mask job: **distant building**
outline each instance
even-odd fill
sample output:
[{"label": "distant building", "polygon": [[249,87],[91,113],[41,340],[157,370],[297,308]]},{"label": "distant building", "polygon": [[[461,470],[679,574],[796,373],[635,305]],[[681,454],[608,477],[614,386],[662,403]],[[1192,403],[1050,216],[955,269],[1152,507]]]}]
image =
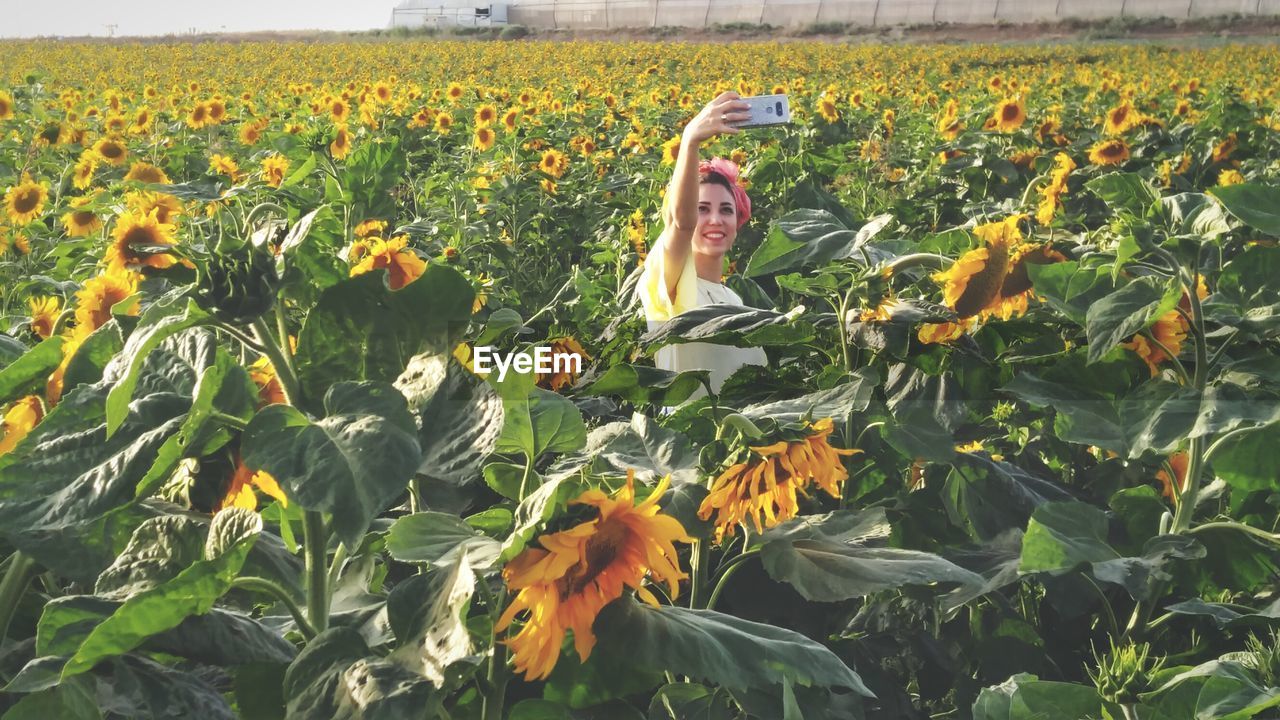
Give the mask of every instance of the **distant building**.
[{"label": "distant building", "polygon": [[486,0],[406,0],[392,10],[391,27],[419,28],[426,27],[482,27],[494,25],[507,25],[507,2],[490,2]]}]

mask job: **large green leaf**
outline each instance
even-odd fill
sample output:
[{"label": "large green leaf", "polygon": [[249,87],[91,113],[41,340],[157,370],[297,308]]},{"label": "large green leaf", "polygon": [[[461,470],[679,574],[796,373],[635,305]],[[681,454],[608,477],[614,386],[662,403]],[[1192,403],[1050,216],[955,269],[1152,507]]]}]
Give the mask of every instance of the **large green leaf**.
[{"label": "large green leaf", "polygon": [[712,304],[698,307],[684,312],[643,335],[638,342],[646,347],[693,342],[701,342],[744,347],[791,345],[806,342],[814,337],[813,327],[796,319],[801,316],[802,308],[786,313],[727,304]]},{"label": "large green leaf", "polygon": [[1280,330],[1280,290],[1274,281],[1280,271],[1280,248],[1258,245],[1249,247],[1226,263],[1217,279],[1213,295],[1206,299],[1204,310],[1207,316],[1214,321],[1240,328],[1264,335],[1271,335]]},{"label": "large green leaf", "polygon": [[693,610],[671,606],[655,608],[624,597],[604,607],[592,627],[598,639],[595,652],[608,652],[627,657],[635,667],[669,672],[711,682],[733,690],[775,686],[788,682],[798,685],[848,689],[867,697],[874,697],[858,675],[827,648],[791,630],[753,622],[708,610]]},{"label": "large green leaf", "polygon": [[1222,206],[1207,195],[1200,193],[1182,193],[1177,195],[1161,198],[1162,207],[1175,234],[1198,236],[1214,240],[1231,229],[1222,210]]},{"label": "large green leaf", "polygon": [[1176,306],[1181,292],[1180,286],[1176,283],[1165,283],[1153,278],[1145,277],[1137,279],[1094,302],[1086,313],[1085,325],[1089,346],[1089,362],[1097,362],[1128,337],[1147,327]]},{"label": "large green leaf", "polygon": [[1027,265],[1027,270],[1036,294],[1049,306],[1078,325],[1085,326],[1087,314],[1093,303],[1112,292],[1116,287],[1111,268],[1082,265],[1074,260],[1064,262]]},{"label": "large green leaf", "polygon": [[589,395],[616,395],[635,405],[650,404],[661,406],[675,406],[685,401],[709,381],[707,371],[686,371],[678,373],[653,367],[620,363],[610,367],[583,391]]},{"label": "large green leaf", "polygon": [[512,372],[499,382],[493,373],[489,377],[496,386],[504,407],[504,423],[495,450],[502,453],[522,453],[528,458],[537,458],[545,452],[572,452],[583,447],[586,441],[586,430],[580,411],[568,398],[533,385],[533,375]]},{"label": "large green leaf", "polygon": [[[254,512],[230,507],[218,513],[210,526],[203,557],[167,581],[134,594],[84,637],[62,670],[63,679],[89,670],[102,660],[128,652],[152,636],[178,626],[188,616],[207,613],[219,597],[230,588],[261,528],[261,520]],[[58,616],[68,608],[55,602],[46,607],[37,636],[37,649],[43,654],[62,654],[65,648],[59,646],[67,639],[66,632],[56,633],[51,628],[65,628],[68,624]],[[53,636],[62,638],[55,643]]]},{"label": "large green leaf", "polygon": [[163,298],[147,309],[137,327],[129,336],[119,357],[124,359],[114,374],[115,382],[108,395],[106,406],[106,427],[108,439],[118,430],[128,415],[130,402],[149,353],[157,347],[166,339],[189,328],[210,322],[210,316],[193,301],[180,295]]},{"label": "large green leaf", "polygon": [[208,528],[194,518],[178,515],[167,515],[146,520],[135,530],[127,546],[98,578],[95,587],[95,594],[101,597],[123,600],[171,580],[202,557]]},{"label": "large green leaf", "polygon": [[[1280,688],[1260,686],[1255,671],[1236,660],[1218,659],[1176,672],[1170,671],[1171,676],[1159,687],[1141,697],[1143,704],[1153,707],[1153,717],[1159,720],[1172,720],[1176,718],[1211,718],[1223,720],[1245,720],[1280,706]],[[1268,713],[1262,717],[1274,717],[1274,713]]]},{"label": "large green leaf", "polygon": [[356,630],[346,627],[330,628],[310,641],[286,671],[284,683],[284,696],[287,703],[286,719],[295,720],[396,720],[409,717],[433,717],[431,706],[439,702],[429,681],[393,662],[373,656],[365,641]]},{"label": "large green leaf", "polygon": [[[774,579],[791,584],[805,599],[826,602],[837,602],[907,585],[928,585],[936,583],[956,583],[978,587],[985,583],[982,577],[931,553],[868,544],[875,536],[850,537],[848,525],[861,514],[839,511],[815,523],[812,518],[800,518],[781,525],[765,533],[761,557],[765,569]],[[877,514],[883,520],[883,510]]]},{"label": "large green leaf", "polygon": [[1214,187],[1208,192],[1218,199],[1230,214],[1251,227],[1273,236],[1280,237],[1280,187],[1258,183],[1244,183],[1235,185]]},{"label": "large green leaf", "polygon": [[58,366],[62,359],[62,347],[63,339],[59,336],[53,336],[42,341],[0,370],[0,407],[17,397],[42,390],[49,374]]},{"label": "large green leaf", "polygon": [[1069,501],[1048,503],[1037,508],[1030,519],[1023,541],[1019,572],[1063,574],[1087,565],[1098,580],[1121,585],[1137,600],[1148,599],[1154,580],[1167,580],[1172,576],[1163,567],[1172,559],[1194,559],[1204,557],[1206,549],[1193,539],[1184,536],[1162,535],[1147,540],[1142,557],[1124,557],[1107,542],[1108,520],[1105,511],[1081,502]]},{"label": "large green leaf", "polygon": [[1276,478],[1280,476],[1280,454],[1275,451],[1280,445],[1280,425],[1273,425],[1226,440],[1211,460],[1214,472],[1233,487],[1246,492],[1261,490],[1275,490]]},{"label": "large green leaf", "polygon": [[[438,687],[445,685],[448,666],[472,655],[471,637],[466,624],[466,616],[477,582],[468,553],[464,550],[452,562],[433,566],[427,574],[415,576],[416,608],[407,622],[402,622],[397,633],[401,645],[388,656],[389,660],[419,676],[425,677]],[[392,606],[389,599],[388,613]]]},{"label": "large green leaf", "polygon": [[332,384],[342,381],[361,380],[392,382],[406,369],[414,356],[424,352],[449,353],[469,320],[474,294],[471,284],[458,272],[440,265],[430,265],[418,279],[397,291],[390,290],[386,283],[386,272],[381,270],[356,276],[326,289],[310,312],[299,336],[297,355],[298,372],[306,395],[311,398],[321,397]]},{"label": "large green leaf", "polygon": [[404,491],[420,464],[417,428],[402,395],[391,385],[375,382],[341,382],[332,385],[324,399],[326,418],[313,422],[297,409],[286,405],[271,405],[259,412],[245,429],[242,450],[247,467],[268,471],[280,484],[289,499],[304,508],[333,514],[334,531],[348,548],[357,548],[372,519],[388,508]]},{"label": "large green leaf", "polygon": [[504,408],[501,398],[489,385],[464,368],[450,355],[425,353],[413,357],[404,372],[395,380],[395,386],[405,397],[417,425],[422,458],[418,472],[436,479],[462,483],[476,476],[485,457],[495,450],[504,421]]},{"label": "large green leaf", "polygon": [[967,528],[977,540],[991,541],[1012,529],[1023,529],[1036,508],[1048,502],[1071,499],[1071,495],[1059,485],[1007,463],[995,461],[976,453],[961,453],[954,458],[952,471],[947,479],[945,490],[947,511],[957,525]]},{"label": "large green leaf", "polygon": [[490,567],[500,552],[500,543],[478,532],[462,519],[452,514],[428,511],[399,517],[391,526],[386,535],[386,548],[392,557],[403,562],[426,563],[439,566],[452,565],[464,554],[475,569],[481,570]]},{"label": "large green leaf", "polygon": [[863,411],[869,405],[873,392],[880,382],[878,372],[872,368],[860,368],[852,373],[854,379],[849,382],[792,399],[746,406],[739,413],[755,421],[771,419],[779,423],[790,423],[808,419],[818,420],[829,417],[840,421],[850,413]]},{"label": "large green leaf", "polygon": [[1135,173],[1109,173],[1090,180],[1084,185],[1087,189],[1102,198],[1111,208],[1125,211],[1137,217],[1144,217],[1159,200],[1159,195],[1143,177]]},{"label": "large green leaf", "polygon": [[[891,223],[894,218],[890,213],[873,217],[859,228],[849,228],[836,217],[825,210],[799,209],[789,213],[779,220],[750,258],[745,275],[749,278],[797,269],[845,257],[858,258],[858,250]],[[868,257],[865,264],[873,264]]]},{"label": "large green leaf", "polygon": [[[980,693],[972,708],[973,720],[1080,720],[1084,718],[1102,718],[1104,702],[1093,687],[1068,683],[1039,680],[1036,676],[1024,673],[1013,676],[1001,685],[985,688]],[[1119,709],[1109,706],[1113,718],[1121,717]]]}]

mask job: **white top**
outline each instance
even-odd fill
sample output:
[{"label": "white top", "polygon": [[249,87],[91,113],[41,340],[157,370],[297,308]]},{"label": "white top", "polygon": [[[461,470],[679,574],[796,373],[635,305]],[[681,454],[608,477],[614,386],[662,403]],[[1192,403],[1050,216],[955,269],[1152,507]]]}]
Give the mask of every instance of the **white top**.
[{"label": "white top", "polygon": [[[672,300],[666,290],[663,240],[665,234],[646,257],[644,270],[637,288],[643,304],[649,331],[653,331],[672,317],[692,308],[715,304],[744,305],[741,297],[731,289],[722,284],[697,277],[692,250],[686,257],[686,263],[677,282],[676,300]],[[759,347],[744,348],[708,343],[694,342],[663,346],[656,352],[655,365],[659,368],[675,372],[691,370],[709,370],[712,389],[718,393],[726,379],[744,365],[768,366],[766,353]],[[700,389],[691,399],[699,397],[706,392]]]}]

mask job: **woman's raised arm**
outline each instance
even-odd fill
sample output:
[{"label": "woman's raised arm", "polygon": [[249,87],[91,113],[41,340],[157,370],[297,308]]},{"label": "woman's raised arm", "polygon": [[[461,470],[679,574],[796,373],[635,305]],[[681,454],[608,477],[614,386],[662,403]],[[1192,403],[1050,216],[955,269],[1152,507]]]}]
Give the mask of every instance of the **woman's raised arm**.
[{"label": "woman's raised arm", "polygon": [[689,253],[698,222],[699,176],[698,167],[701,144],[721,133],[737,134],[740,130],[732,124],[749,119],[749,105],[741,101],[737,92],[727,91],[720,94],[704,107],[686,126],[683,132],[671,183],[668,188],[669,202],[665,203],[663,240],[666,289],[669,296],[674,300],[678,280]]}]

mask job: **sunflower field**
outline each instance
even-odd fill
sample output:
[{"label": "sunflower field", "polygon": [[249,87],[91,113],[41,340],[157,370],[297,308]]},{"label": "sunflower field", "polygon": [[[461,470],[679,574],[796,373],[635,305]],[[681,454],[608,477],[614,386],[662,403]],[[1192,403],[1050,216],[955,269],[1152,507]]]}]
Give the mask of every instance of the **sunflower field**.
[{"label": "sunflower field", "polygon": [[[0,554],[0,710],[3,720],[134,718],[602,719],[1165,720],[1280,717],[1280,52],[1275,44],[907,46],[358,40],[342,42],[0,43]],[[657,237],[682,123],[722,90],[790,94],[794,123],[718,138],[706,151],[740,163],[755,207],[723,273],[746,304],[700,307],[648,332],[634,293],[640,264]],[[712,395],[707,373],[655,369],[656,348],[689,340],[766,349],[770,367],[744,367]],[[480,346],[581,352],[582,372],[476,374],[472,353]]]}]

